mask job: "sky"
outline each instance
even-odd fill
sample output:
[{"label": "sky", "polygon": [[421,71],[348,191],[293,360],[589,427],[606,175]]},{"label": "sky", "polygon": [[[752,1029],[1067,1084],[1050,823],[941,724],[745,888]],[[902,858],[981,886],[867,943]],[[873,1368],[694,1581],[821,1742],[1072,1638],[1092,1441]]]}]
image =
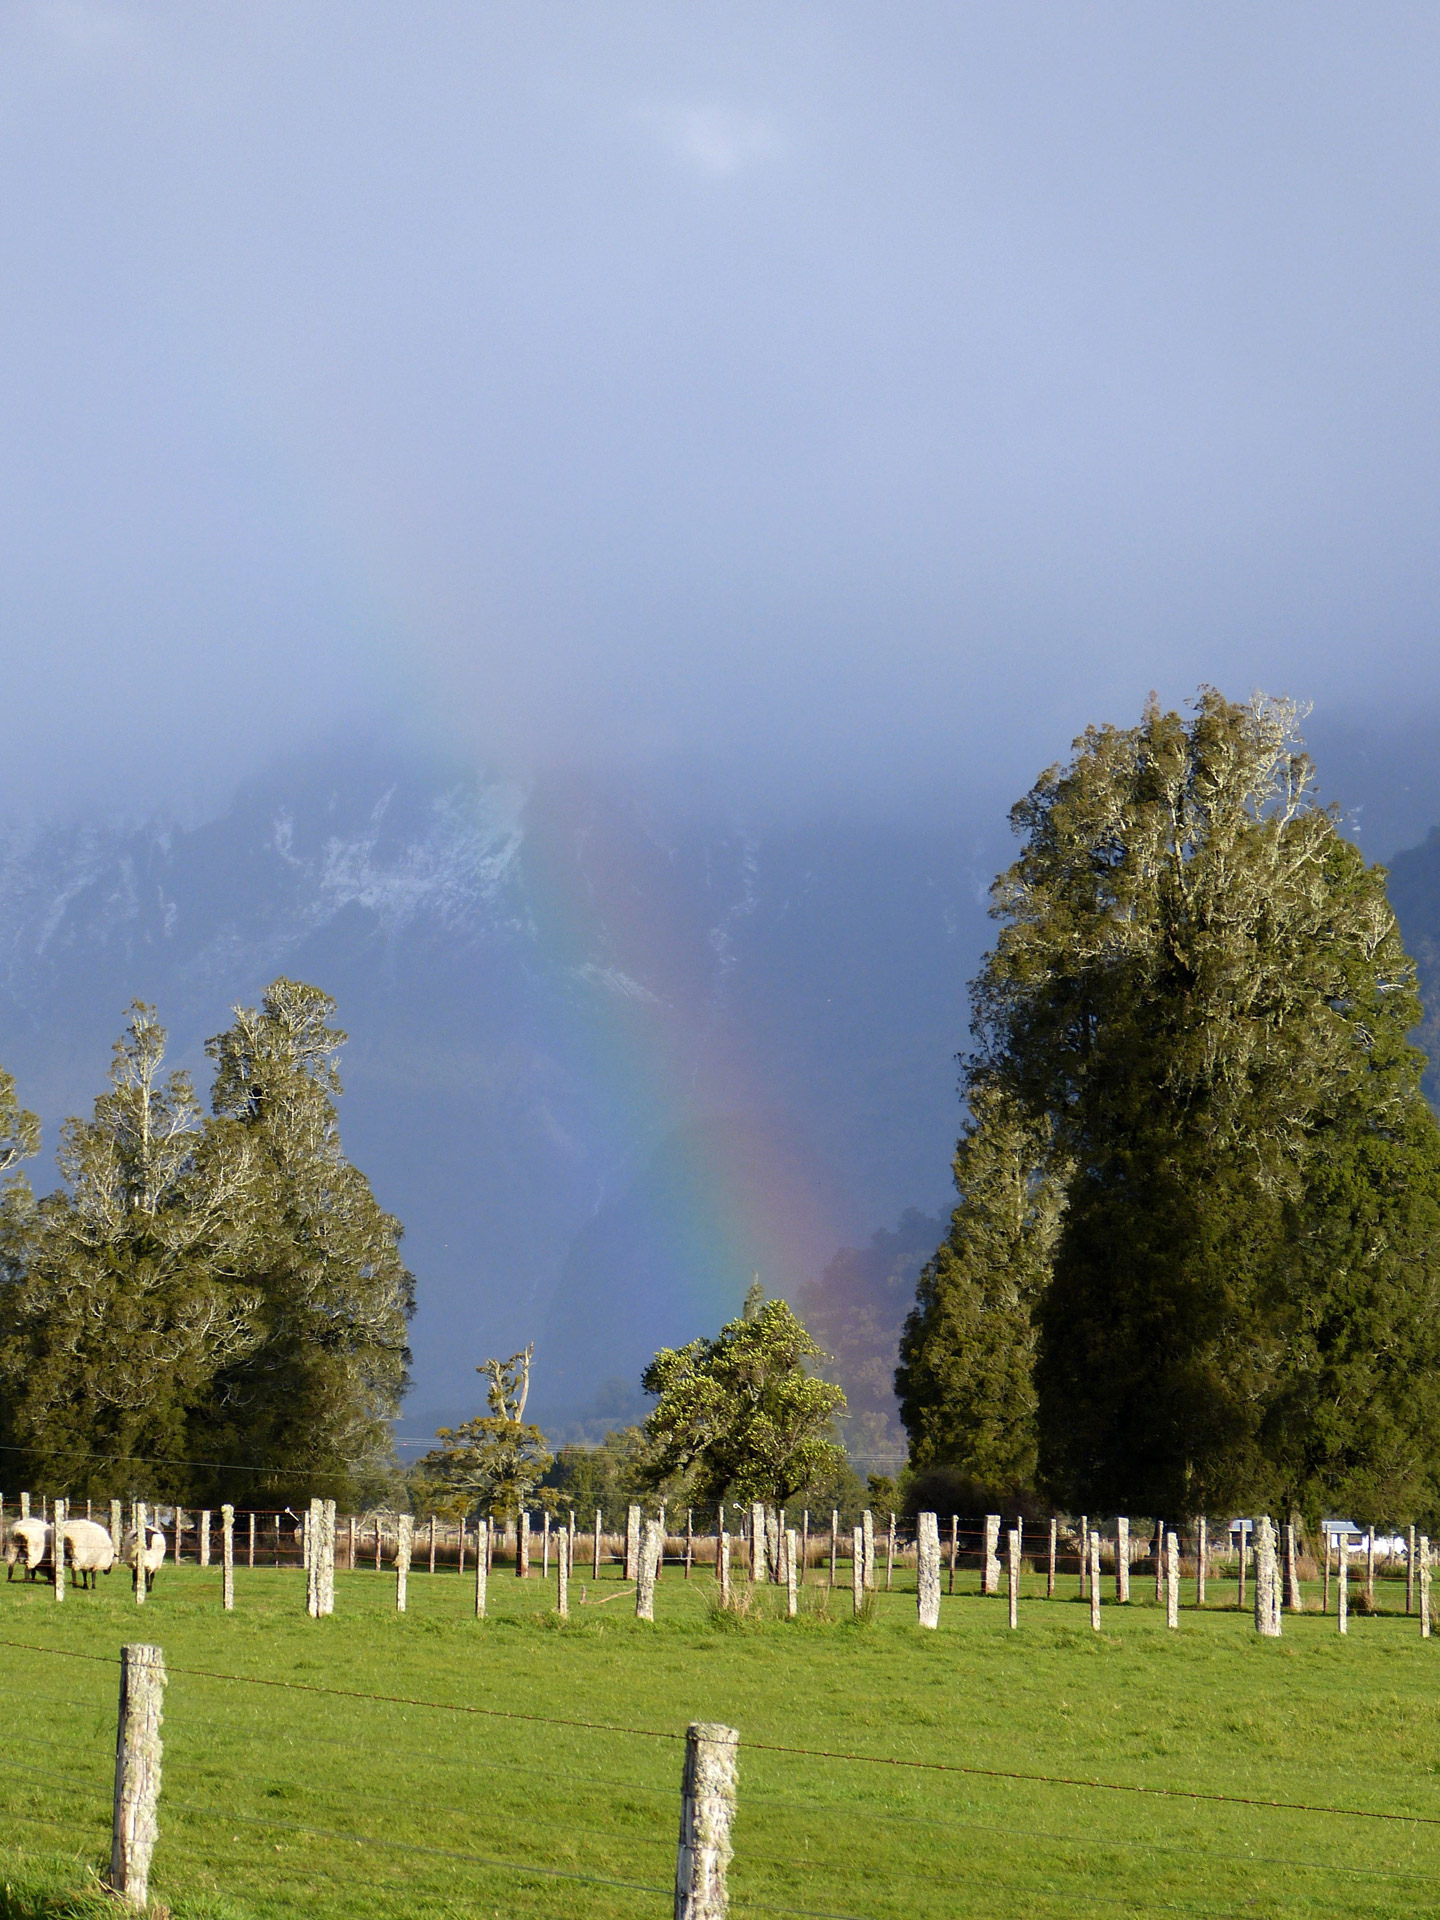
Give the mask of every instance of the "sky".
[{"label": "sky", "polygon": [[1440,481],[1440,12],[1425,6],[1031,4],[511,4],[296,0],[7,0],[0,33],[0,808],[204,806],[273,755],[346,730],[403,735],[502,769],[696,767],[773,804],[884,809],[1017,792],[1090,720],[1133,720],[1150,688],[1178,702],[1203,681],[1313,700],[1320,730],[1369,739],[1398,712],[1421,753],[1439,703]]}]

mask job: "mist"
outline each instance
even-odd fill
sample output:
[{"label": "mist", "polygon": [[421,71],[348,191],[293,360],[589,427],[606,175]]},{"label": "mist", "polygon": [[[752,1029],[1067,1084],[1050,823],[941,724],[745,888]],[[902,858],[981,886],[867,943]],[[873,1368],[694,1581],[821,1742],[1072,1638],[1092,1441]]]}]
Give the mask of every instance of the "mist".
[{"label": "mist", "polygon": [[1435,646],[1440,129],[1432,105],[1440,20],[1426,7],[721,6],[188,4],[13,4],[0,21],[1,599],[7,695],[0,718],[0,801],[7,811],[204,806],[275,754],[340,734],[403,736],[511,773],[558,767],[695,770],[764,804],[880,811],[979,796],[995,814],[1091,719],[1133,720],[1149,688],[1180,700],[1201,681],[1310,699],[1321,733],[1378,739],[1397,705],[1412,729],[1440,710]]}]

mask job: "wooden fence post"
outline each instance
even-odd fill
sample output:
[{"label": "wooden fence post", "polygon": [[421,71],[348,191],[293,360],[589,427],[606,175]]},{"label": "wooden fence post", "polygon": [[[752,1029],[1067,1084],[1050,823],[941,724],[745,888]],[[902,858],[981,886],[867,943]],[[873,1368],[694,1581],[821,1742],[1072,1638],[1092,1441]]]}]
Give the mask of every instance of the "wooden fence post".
[{"label": "wooden fence post", "polygon": [[917,1516],[916,1550],[917,1554],[917,1603],[919,1626],[932,1630],[938,1628],[940,1604],[940,1549],[937,1514],[922,1513]]},{"label": "wooden fence post", "polygon": [[663,1535],[658,1521],[648,1521],[646,1525],[639,1551],[636,1575],[636,1618],[653,1622],[655,1585],[660,1556],[663,1546]]},{"label": "wooden fence post", "polygon": [[1155,1540],[1153,1546],[1155,1585],[1155,1599],[1158,1605],[1164,1598],[1164,1553],[1165,1537],[1163,1520],[1157,1519]]},{"label": "wooden fence post", "polygon": [[312,1497],[305,1517],[305,1548],[304,1563],[307,1576],[306,1591],[306,1611],[311,1618],[318,1618],[321,1612],[320,1597],[320,1556],[317,1542],[321,1528],[322,1502],[319,1497]]},{"label": "wooden fence post", "polygon": [[407,1607],[408,1574],[411,1561],[412,1535],[413,1522],[411,1514],[403,1513],[398,1517],[396,1552],[396,1611],[404,1613]]},{"label": "wooden fence post", "polygon": [[1374,1572],[1375,1562],[1374,1541],[1375,1537],[1373,1523],[1367,1527],[1366,1536],[1366,1594],[1367,1602],[1373,1609],[1374,1597]]},{"label": "wooden fence post", "polygon": [[117,1499],[112,1499],[109,1503],[109,1529],[117,1556],[121,1553],[123,1543],[123,1503]]},{"label": "wooden fence post", "polygon": [[65,1531],[68,1515],[68,1504],[64,1498],[56,1497],[51,1525],[52,1570],[54,1599],[58,1602],[64,1602],[66,1585],[65,1574],[66,1546]]},{"label": "wooden fence post", "polygon": [[1020,1580],[1020,1556],[1021,1536],[1018,1528],[1007,1531],[1007,1543],[1008,1624],[1012,1630],[1018,1628],[1018,1604]]},{"label": "wooden fence post", "polygon": [[1173,1531],[1166,1536],[1166,1591],[1167,1629],[1178,1629],[1179,1623],[1180,1576],[1179,1546],[1178,1537]]},{"label": "wooden fence post", "polygon": [[953,1596],[958,1559],[958,1515],[952,1514],[949,1547],[949,1568],[948,1591]]},{"label": "wooden fence post", "polygon": [[862,1534],[864,1565],[863,1572],[863,1583],[866,1591],[872,1591],[876,1588],[874,1517],[872,1512],[867,1506],[862,1515]]},{"label": "wooden fence post", "polygon": [[985,1515],[982,1576],[982,1594],[993,1595],[998,1593],[1000,1568],[998,1550],[1001,1516],[997,1515]]},{"label": "wooden fence post", "polygon": [[1280,1595],[1280,1579],[1274,1526],[1268,1516],[1260,1517],[1255,1532],[1255,1577],[1254,1622],[1256,1632],[1265,1637],[1280,1637],[1282,1630]]},{"label": "wooden fence post", "polygon": [[1430,1542],[1427,1536],[1421,1535],[1418,1542],[1418,1549],[1420,1557],[1419,1578],[1420,1629],[1422,1638],[1430,1637],[1430,1610],[1431,1588]]},{"label": "wooden fence post", "polygon": [[686,1521],[684,1565],[684,1577],[688,1582],[692,1576],[693,1556],[693,1509],[687,1508]]},{"label": "wooden fence post", "polygon": [[122,1645],[109,1885],[130,1907],[143,1912],[147,1905],[149,1868],[158,1833],[157,1807],[161,1785],[163,1745],[160,1731],[166,1675],[161,1647],[133,1643]]},{"label": "wooden fence post", "polygon": [[377,1510],[374,1529],[374,1568],[378,1573],[382,1568],[382,1526],[381,1517]]},{"label": "wooden fence post", "polygon": [[1322,1527],[1323,1559],[1322,1613],[1328,1614],[1330,1602],[1331,1576],[1331,1535]]},{"label": "wooden fence post", "polygon": [[202,1510],[200,1518],[200,1544],[199,1563],[202,1568],[208,1568],[211,1562],[211,1528],[212,1514],[210,1510]]},{"label": "wooden fence post", "polygon": [[1413,1611],[1414,1595],[1415,1587],[1414,1574],[1416,1551],[1416,1528],[1411,1522],[1408,1529],[1406,1589],[1406,1612],[1408,1617]]},{"label": "wooden fence post", "polygon": [[551,1517],[547,1508],[543,1515],[542,1530],[542,1579],[548,1582],[549,1572],[551,1529]]},{"label": "wooden fence post", "polygon": [[466,1561],[467,1530],[463,1514],[457,1524],[457,1571],[463,1577]]},{"label": "wooden fence post", "polygon": [[234,1611],[234,1509],[232,1504],[222,1504],[221,1514],[222,1530],[222,1610]]},{"label": "wooden fence post", "polygon": [[322,1505],[320,1529],[321,1556],[319,1592],[321,1616],[331,1616],[334,1612],[335,1571],[337,1519],[337,1502],[327,1498]]},{"label": "wooden fence post", "polygon": [[428,1530],[428,1571],[433,1576],[436,1570],[437,1532],[437,1516],[432,1513],[429,1517]]},{"label": "wooden fence post", "polygon": [[1082,1599],[1087,1597],[1089,1585],[1090,1541],[1090,1530],[1087,1516],[1082,1514],[1079,1520],[1079,1592]]},{"label": "wooden fence post", "polygon": [[675,1920],[724,1920],[728,1910],[726,1879],[731,1853],[730,1832],[736,1801],[738,1731],[716,1723],[692,1723],[687,1730],[674,1904]]},{"label": "wooden fence post", "polygon": [[1098,1532],[1091,1531],[1089,1537],[1089,1580],[1090,1622],[1093,1630],[1099,1632],[1101,1625],[1101,1589]]},{"label": "wooden fence post", "polygon": [[863,1529],[857,1525],[852,1531],[852,1601],[854,1614],[860,1615],[864,1604],[864,1550]]},{"label": "wooden fence post", "polygon": [[722,1608],[728,1608],[731,1600],[731,1545],[729,1532],[722,1529],[717,1545],[717,1576],[720,1604]]},{"label": "wooden fence post", "polygon": [[595,1512],[595,1521],[593,1539],[593,1579],[598,1583],[600,1575],[601,1540],[603,1513],[598,1508]]},{"label": "wooden fence post", "polygon": [[755,1502],[751,1504],[749,1545],[750,1549],[750,1564],[749,1573],[751,1584],[755,1584],[765,1579],[765,1556],[766,1518],[763,1503]]},{"label": "wooden fence post", "polygon": [[891,1511],[888,1522],[886,1570],[885,1577],[885,1590],[888,1592],[893,1590],[893,1567],[896,1545],[896,1515]]},{"label": "wooden fence post", "polygon": [[1116,1601],[1124,1605],[1130,1601],[1130,1534],[1128,1517],[1121,1516],[1116,1519]]},{"label": "wooden fence post", "polygon": [[1205,1593],[1208,1553],[1207,1525],[1206,1518],[1202,1515],[1197,1522],[1196,1597],[1197,1608],[1204,1608],[1206,1602]]},{"label": "wooden fence post", "polygon": [[1286,1603],[1289,1611],[1298,1613],[1305,1609],[1300,1585],[1296,1535],[1293,1520],[1285,1524],[1284,1536]]},{"label": "wooden fence post", "polygon": [[627,1581],[634,1581],[638,1579],[641,1544],[641,1507],[637,1504],[631,1504],[627,1507],[623,1578]]},{"label": "wooden fence post", "polygon": [[806,1584],[808,1577],[810,1525],[808,1509],[804,1509],[802,1513],[801,1546],[799,1574],[800,1584]]},{"label": "wooden fence post", "polygon": [[557,1532],[556,1543],[557,1602],[557,1612],[560,1618],[569,1619],[568,1591],[569,1579],[569,1531],[562,1528]]},{"label": "wooden fence post", "polygon": [[1337,1627],[1340,1634],[1348,1634],[1348,1534],[1336,1533],[1337,1556]]},{"label": "wooden fence post", "polygon": [[475,1618],[483,1619],[486,1615],[489,1535],[492,1529],[492,1522],[483,1518],[477,1521],[475,1564]]},{"label": "wooden fence post", "polygon": [[19,1496],[20,1502],[20,1517],[24,1519],[30,1517],[30,1494],[26,1491],[22,1491]]},{"label": "wooden fence post", "polygon": [[517,1521],[516,1578],[529,1579],[530,1534],[530,1517],[527,1509],[521,1508]]},{"label": "wooden fence post", "polygon": [[135,1542],[136,1605],[145,1605],[148,1583],[146,1564],[146,1553],[148,1545],[148,1518],[146,1502],[136,1502],[133,1507]]},{"label": "wooden fence post", "polygon": [[[253,1570],[255,1562],[256,1528],[256,1515],[252,1510],[248,1516],[248,1545],[247,1564],[248,1568]],[[351,1564],[353,1568],[353,1519],[352,1523],[352,1545]]]},{"label": "wooden fence post", "polygon": [[1242,1515],[1239,1525],[1239,1546],[1237,1588],[1237,1603],[1241,1612],[1246,1608],[1246,1556],[1247,1524],[1245,1519]]},{"label": "wooden fence post", "polygon": [[181,1563],[181,1546],[184,1520],[183,1511],[177,1502],[173,1517],[173,1543],[172,1556],[174,1564],[177,1568]]},{"label": "wooden fence post", "polygon": [[1058,1516],[1052,1515],[1050,1520],[1049,1529],[1047,1566],[1047,1584],[1046,1595],[1047,1599],[1053,1599],[1055,1593],[1058,1538]]},{"label": "wooden fence post", "polygon": [[788,1529],[787,1540],[786,1569],[786,1595],[787,1617],[794,1619],[798,1611],[797,1574],[797,1556],[798,1542],[796,1530]]},{"label": "wooden fence post", "polygon": [[829,1576],[829,1583],[831,1590],[838,1584],[838,1510],[832,1510],[830,1537]]}]

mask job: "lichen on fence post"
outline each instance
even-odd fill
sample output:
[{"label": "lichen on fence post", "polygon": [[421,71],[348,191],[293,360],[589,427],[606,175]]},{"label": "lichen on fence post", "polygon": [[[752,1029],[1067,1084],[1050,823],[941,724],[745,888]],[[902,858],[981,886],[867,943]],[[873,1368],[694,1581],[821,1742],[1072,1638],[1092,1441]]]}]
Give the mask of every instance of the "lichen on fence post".
[{"label": "lichen on fence post", "polygon": [[201,1510],[200,1521],[200,1534],[199,1563],[202,1568],[208,1568],[211,1562],[211,1527],[212,1517],[211,1510]]},{"label": "lichen on fence post", "polygon": [[650,1521],[646,1524],[639,1551],[636,1584],[636,1618],[653,1622],[655,1584],[663,1543],[663,1534],[659,1521]]},{"label": "lichen on fence post", "polygon": [[123,1542],[123,1503],[117,1499],[111,1499],[109,1503],[109,1530],[117,1555],[121,1552]]},{"label": "lichen on fence post", "polygon": [[832,1510],[830,1537],[829,1572],[829,1584],[832,1589],[838,1584],[838,1510]]},{"label": "lichen on fence post", "polygon": [[148,1542],[148,1516],[146,1502],[133,1503],[134,1537],[135,1598],[138,1605],[145,1605],[148,1583],[146,1553]]},{"label": "lichen on fence post", "polygon": [[560,1618],[569,1619],[568,1589],[569,1585],[569,1535],[567,1529],[562,1528],[557,1531],[556,1540],[557,1612]]},{"label": "lichen on fence post", "polygon": [[919,1626],[932,1630],[938,1628],[940,1604],[940,1547],[937,1514],[921,1512],[917,1517],[916,1549],[917,1555],[917,1603]]},{"label": "lichen on fence post", "polygon": [[1094,1631],[1100,1631],[1101,1623],[1100,1543],[1098,1532],[1091,1531],[1089,1538],[1089,1581],[1090,1623]]},{"label": "lichen on fence post", "polygon": [[1179,1622],[1180,1570],[1178,1535],[1171,1531],[1166,1538],[1166,1594],[1167,1628],[1178,1629]]},{"label": "lichen on fence post", "polygon": [[1373,1523],[1366,1529],[1366,1594],[1367,1604],[1373,1608],[1374,1600],[1375,1554],[1375,1535]]},{"label": "lichen on fence post", "polygon": [[729,1608],[731,1599],[731,1541],[729,1531],[722,1529],[717,1546],[717,1581],[719,1588],[719,1596],[721,1608]]},{"label": "lichen on fence post", "polygon": [[896,1515],[891,1511],[888,1522],[886,1570],[885,1577],[885,1588],[887,1592],[893,1590],[893,1568],[896,1546]]},{"label": "lichen on fence post", "polygon": [[1116,1519],[1116,1599],[1121,1604],[1128,1603],[1130,1598],[1130,1534],[1128,1517],[1121,1516]]},{"label": "lichen on fence post", "polygon": [[764,1581],[766,1570],[766,1518],[764,1506],[759,1502],[752,1502],[750,1517],[750,1559],[749,1576],[752,1585]]},{"label": "lichen on fence post", "polygon": [[413,1520],[410,1514],[404,1513],[399,1516],[397,1524],[396,1559],[396,1611],[406,1612],[407,1602],[408,1576],[411,1560]]},{"label": "lichen on fence post", "polygon": [[1255,1631],[1265,1637],[1281,1637],[1282,1621],[1280,1599],[1280,1580],[1275,1529],[1268,1516],[1261,1516],[1255,1528],[1254,1609]]},{"label": "lichen on fence post", "polygon": [[854,1614],[858,1615],[862,1612],[864,1604],[864,1547],[863,1528],[856,1526],[852,1533],[852,1601]]},{"label": "lichen on fence post", "polygon": [[317,1550],[317,1541],[321,1526],[322,1500],[314,1496],[304,1517],[304,1565],[307,1576],[306,1609],[310,1618],[318,1618],[321,1612],[320,1593],[320,1556]]},{"label": "lichen on fence post", "polygon": [[862,1532],[864,1563],[863,1583],[866,1591],[872,1591],[876,1588],[874,1519],[872,1510],[866,1508],[862,1515]]},{"label": "lichen on fence post", "polygon": [[692,1723],[687,1730],[674,1901],[675,1920],[724,1920],[728,1910],[727,1871],[732,1852],[729,1836],[736,1805],[738,1731],[716,1723]]},{"label": "lichen on fence post", "polygon": [[488,1562],[489,1556],[487,1550],[491,1525],[489,1521],[482,1519],[477,1522],[475,1565],[475,1615],[477,1619],[485,1617],[487,1596]]},{"label": "lichen on fence post", "polygon": [[1420,1630],[1422,1639],[1430,1637],[1430,1609],[1431,1587],[1430,1543],[1427,1536],[1421,1535],[1418,1541],[1419,1565],[1419,1592]]},{"label": "lichen on fence post", "polygon": [[638,1564],[641,1546],[641,1507],[637,1504],[631,1504],[627,1509],[624,1570],[624,1580],[633,1582],[638,1576]]},{"label": "lichen on fence post", "polygon": [[1340,1635],[1348,1634],[1348,1534],[1337,1532],[1335,1536],[1337,1553],[1337,1577],[1336,1581],[1337,1603],[1337,1628]]},{"label": "lichen on fence post", "polygon": [[592,1577],[598,1582],[600,1575],[601,1545],[603,1513],[601,1509],[596,1509],[594,1518],[593,1547],[593,1568]]},{"label": "lichen on fence post", "polygon": [[163,1750],[161,1727],[166,1676],[161,1647],[134,1643],[122,1646],[109,1887],[131,1907],[143,1911],[147,1906],[149,1869],[158,1833],[157,1808],[161,1785]]},{"label": "lichen on fence post", "polygon": [[222,1608],[226,1611],[234,1611],[234,1506],[227,1503],[222,1505],[221,1513],[222,1531]]},{"label": "lichen on fence post", "polygon": [[58,1602],[64,1602],[66,1585],[65,1576],[66,1543],[65,1532],[68,1514],[68,1504],[65,1499],[56,1497],[51,1526],[51,1551],[54,1599]]},{"label": "lichen on fence post", "polygon": [[1296,1613],[1304,1611],[1304,1605],[1299,1576],[1296,1530],[1292,1521],[1285,1524],[1284,1536],[1286,1604],[1289,1611]]},{"label": "lichen on fence post", "polygon": [[998,1549],[1001,1515],[985,1515],[982,1572],[982,1594],[991,1595],[998,1593],[1000,1568]]},{"label": "lichen on fence post", "polygon": [[1017,1527],[1007,1531],[1007,1566],[1008,1624],[1012,1630],[1018,1628],[1018,1611],[1021,1535]]},{"label": "lichen on fence post", "polygon": [[787,1617],[794,1619],[798,1611],[797,1568],[797,1554],[798,1544],[796,1530],[788,1529],[787,1540],[786,1569],[786,1593]]},{"label": "lichen on fence post", "polygon": [[1088,1516],[1082,1514],[1079,1519],[1079,1589],[1081,1598],[1086,1598],[1089,1589],[1090,1533]]},{"label": "lichen on fence post", "polygon": [[332,1498],[323,1502],[321,1521],[320,1610],[322,1616],[332,1616],[334,1611],[335,1571],[337,1520],[337,1504]]},{"label": "lichen on fence post", "polygon": [[1411,1522],[1408,1528],[1406,1586],[1406,1611],[1408,1617],[1414,1609],[1416,1545],[1416,1528]]},{"label": "lichen on fence post", "polygon": [[948,1592],[953,1596],[958,1560],[958,1515],[952,1514],[949,1547]]},{"label": "lichen on fence post", "polygon": [[522,1508],[517,1518],[517,1536],[515,1570],[517,1578],[528,1579],[529,1575],[530,1540],[530,1517],[527,1509]]},{"label": "lichen on fence post", "polygon": [[1203,1608],[1206,1603],[1206,1580],[1208,1553],[1207,1519],[1202,1515],[1197,1522],[1196,1593],[1197,1608]]}]

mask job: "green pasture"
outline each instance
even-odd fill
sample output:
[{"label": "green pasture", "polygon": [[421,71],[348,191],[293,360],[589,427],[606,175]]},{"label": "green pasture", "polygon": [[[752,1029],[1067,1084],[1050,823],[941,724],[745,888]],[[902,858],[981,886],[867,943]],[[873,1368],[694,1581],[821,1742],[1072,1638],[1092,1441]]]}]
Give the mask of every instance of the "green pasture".
[{"label": "green pasture", "polygon": [[[1281,1642],[1257,1638],[1227,1585],[1169,1633],[1138,1569],[1130,1607],[1107,1603],[1097,1636],[1069,1578],[1054,1602],[1027,1576],[1018,1632],[965,1574],[934,1635],[916,1628],[912,1572],[857,1623],[847,1589],[805,1588],[799,1621],[782,1619],[783,1595],[764,1589],[748,1617],[716,1615],[710,1575],[665,1569],[653,1627],[638,1622],[619,1578],[574,1582],[569,1625],[553,1616],[553,1590],[496,1568],[487,1622],[474,1621],[470,1573],[412,1571],[408,1615],[394,1613],[392,1573],[339,1573],[334,1618],[309,1621],[300,1571],[237,1569],[237,1611],[221,1613],[218,1569],[165,1568],[143,1613],[119,1573],[58,1605],[44,1586],[0,1584],[0,1657],[7,1737],[0,1755],[0,1920],[98,1910],[95,1871],[107,1856],[119,1645],[128,1638],[161,1644],[171,1671],[154,1900],[182,1916],[582,1916],[618,1920],[670,1913],[683,1741],[692,1718],[733,1723],[742,1735],[731,1909],[907,1919],[977,1914],[1413,1915],[1440,1908],[1440,1639],[1422,1643],[1398,1582],[1381,1585],[1381,1610],[1338,1638],[1333,1615],[1287,1616]],[[1181,1790],[1176,1799],[825,1757],[849,1754]],[[1406,1815],[1379,1820],[1206,1801],[1194,1792]],[[246,1684],[278,1680],[427,1705]]]}]

